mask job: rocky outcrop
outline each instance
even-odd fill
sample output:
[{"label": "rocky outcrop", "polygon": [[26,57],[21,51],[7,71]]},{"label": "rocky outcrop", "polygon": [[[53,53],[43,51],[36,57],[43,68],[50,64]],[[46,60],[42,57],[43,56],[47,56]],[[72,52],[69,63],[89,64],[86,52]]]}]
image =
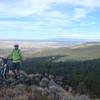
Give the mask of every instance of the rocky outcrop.
[{"label": "rocky outcrop", "polygon": [[1,80],[0,89],[0,100],[90,100],[88,96],[86,95],[79,95],[73,96],[73,95],[70,90],[69,92],[68,92],[61,87],[61,86],[56,83],[53,76],[48,76],[48,78],[46,74],[46,76],[44,76],[40,74],[31,74],[29,75],[22,71],[21,72],[20,78],[16,80],[13,76],[14,76],[13,73],[10,72],[7,79],[5,80]]}]

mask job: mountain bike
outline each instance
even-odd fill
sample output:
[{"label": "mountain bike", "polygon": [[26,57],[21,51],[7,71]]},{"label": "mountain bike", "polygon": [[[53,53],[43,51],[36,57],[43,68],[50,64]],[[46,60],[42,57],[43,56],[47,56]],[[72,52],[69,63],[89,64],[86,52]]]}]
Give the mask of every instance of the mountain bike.
[{"label": "mountain bike", "polygon": [[2,79],[6,79],[7,75],[9,73],[9,69],[8,60],[10,59],[6,58],[0,57],[0,78]]}]

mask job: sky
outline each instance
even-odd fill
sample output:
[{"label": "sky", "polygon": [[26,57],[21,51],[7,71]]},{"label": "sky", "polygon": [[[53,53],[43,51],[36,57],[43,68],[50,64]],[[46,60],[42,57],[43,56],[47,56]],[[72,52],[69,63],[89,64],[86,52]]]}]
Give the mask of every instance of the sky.
[{"label": "sky", "polygon": [[100,40],[100,0],[0,0],[0,39],[26,39],[30,40],[39,39],[48,39],[63,38],[80,39],[99,40]]}]

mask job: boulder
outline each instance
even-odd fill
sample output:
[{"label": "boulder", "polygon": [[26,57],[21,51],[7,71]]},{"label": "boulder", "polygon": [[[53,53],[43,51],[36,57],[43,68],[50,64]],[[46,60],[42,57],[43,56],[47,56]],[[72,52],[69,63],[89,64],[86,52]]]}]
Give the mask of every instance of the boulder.
[{"label": "boulder", "polygon": [[44,87],[48,87],[49,83],[49,82],[48,78],[42,78],[41,83],[40,81],[40,86],[44,88]]},{"label": "boulder", "polygon": [[57,85],[53,79],[52,78],[49,82],[49,87],[52,86],[56,86]]}]

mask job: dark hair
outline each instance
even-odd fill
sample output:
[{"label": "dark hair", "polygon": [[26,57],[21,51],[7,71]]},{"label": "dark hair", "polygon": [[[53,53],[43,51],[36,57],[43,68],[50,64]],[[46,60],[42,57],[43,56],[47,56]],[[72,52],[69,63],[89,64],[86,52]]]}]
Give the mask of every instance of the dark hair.
[{"label": "dark hair", "polygon": [[17,44],[15,45],[13,46],[15,47],[19,47],[19,45]]}]

